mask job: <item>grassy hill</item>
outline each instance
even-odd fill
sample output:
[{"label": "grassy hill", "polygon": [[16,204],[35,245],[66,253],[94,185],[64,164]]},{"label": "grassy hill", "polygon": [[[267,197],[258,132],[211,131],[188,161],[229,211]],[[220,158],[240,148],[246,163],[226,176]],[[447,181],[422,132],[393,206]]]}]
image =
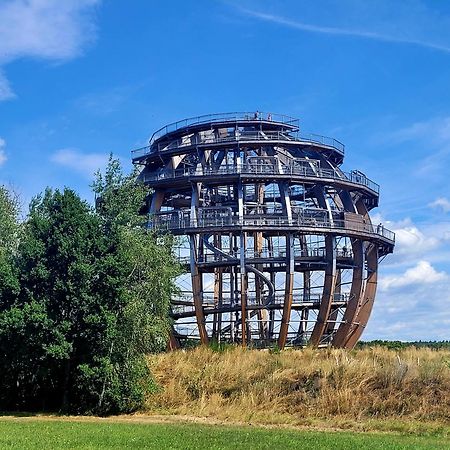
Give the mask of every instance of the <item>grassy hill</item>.
[{"label": "grassy hill", "polygon": [[148,410],[162,413],[192,415],[242,423],[312,425],[329,428],[396,430],[411,432],[450,432],[450,350],[410,347],[398,350],[368,346],[350,352],[341,350],[290,350],[278,352],[247,350],[235,346],[218,352],[206,347],[151,356],[150,363],[161,390],[148,399]]}]

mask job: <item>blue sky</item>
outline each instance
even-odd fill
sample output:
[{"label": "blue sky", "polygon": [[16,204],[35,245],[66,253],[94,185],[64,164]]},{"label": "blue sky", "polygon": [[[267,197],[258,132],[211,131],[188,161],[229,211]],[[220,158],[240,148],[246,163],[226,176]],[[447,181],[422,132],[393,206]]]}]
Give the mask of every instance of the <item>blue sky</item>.
[{"label": "blue sky", "polygon": [[131,148],[142,146],[156,128],[178,119],[211,112],[256,110],[271,111],[299,117],[303,130],[333,136],[346,144],[345,169],[360,169],[381,185],[381,200],[374,219],[397,232],[397,251],[383,261],[376,305],[364,339],[450,339],[450,2],[408,0],[252,1],[173,0],[169,1],[73,0],[0,0],[0,182],[11,185],[21,194],[24,204],[47,186],[71,186],[91,201],[89,185],[94,170],[103,165],[111,151],[129,165]]}]

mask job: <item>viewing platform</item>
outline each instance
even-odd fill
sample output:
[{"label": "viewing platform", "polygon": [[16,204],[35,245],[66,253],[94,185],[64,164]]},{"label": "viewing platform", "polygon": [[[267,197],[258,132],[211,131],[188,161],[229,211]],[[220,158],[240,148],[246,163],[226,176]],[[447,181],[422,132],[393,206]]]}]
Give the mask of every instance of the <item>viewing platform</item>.
[{"label": "viewing platform", "polygon": [[273,145],[280,143],[290,146],[312,147],[329,153],[336,162],[343,160],[345,149],[344,145],[336,139],[318,134],[300,132],[299,127],[299,120],[291,117],[275,114],[268,120],[269,113],[261,113],[257,118],[248,113],[237,113],[206,115],[179,121],[165,126],[154,133],[148,146],[132,150],[133,163],[137,164],[146,162],[151,156],[164,155],[175,155],[187,152],[194,148],[211,147],[226,147],[233,143],[241,146],[262,145]]}]

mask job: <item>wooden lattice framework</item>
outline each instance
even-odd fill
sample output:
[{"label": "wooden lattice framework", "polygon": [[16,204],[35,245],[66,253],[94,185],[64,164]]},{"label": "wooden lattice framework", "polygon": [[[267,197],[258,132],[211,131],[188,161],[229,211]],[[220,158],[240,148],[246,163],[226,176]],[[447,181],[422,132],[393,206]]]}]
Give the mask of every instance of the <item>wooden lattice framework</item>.
[{"label": "wooden lattice framework", "polygon": [[257,113],[226,113],[187,119],[164,127],[154,134],[149,146],[133,151],[133,162],[141,168],[140,178],[149,188],[148,227],[180,236],[179,256],[186,273],[180,277],[180,295],[172,300],[173,331],[169,346],[177,347],[195,339],[206,345],[211,339],[220,342],[237,342],[258,347],[315,345],[353,348],[367,324],[375,297],[379,259],[394,250],[394,234],[381,225],[371,224],[369,211],[378,205],[379,186],[359,171],[344,172],[340,169],[344,158],[344,146],[335,139],[300,133],[298,120],[285,116]]}]

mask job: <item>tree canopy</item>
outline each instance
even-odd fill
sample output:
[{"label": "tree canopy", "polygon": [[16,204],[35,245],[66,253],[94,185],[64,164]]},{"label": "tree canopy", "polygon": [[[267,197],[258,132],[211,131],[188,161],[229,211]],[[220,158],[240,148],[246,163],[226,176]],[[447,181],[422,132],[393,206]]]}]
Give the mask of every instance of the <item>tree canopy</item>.
[{"label": "tree canopy", "polygon": [[22,224],[18,223],[12,195],[0,190],[0,217],[5,217],[0,224],[0,280],[4,281],[0,290],[0,380],[3,387],[0,396],[0,409],[49,409],[67,412],[103,414],[132,411],[141,406],[153,384],[145,357],[147,353],[164,350],[170,328],[169,301],[175,289],[174,281],[178,268],[172,252],[172,240],[169,236],[159,239],[145,228],[145,220],[138,214],[146,195],[145,188],[136,183],[134,174],[124,175],[118,161],[111,158],[104,174],[98,173],[93,184],[97,207],[93,208],[70,189],[46,191],[32,201],[28,216]]}]

